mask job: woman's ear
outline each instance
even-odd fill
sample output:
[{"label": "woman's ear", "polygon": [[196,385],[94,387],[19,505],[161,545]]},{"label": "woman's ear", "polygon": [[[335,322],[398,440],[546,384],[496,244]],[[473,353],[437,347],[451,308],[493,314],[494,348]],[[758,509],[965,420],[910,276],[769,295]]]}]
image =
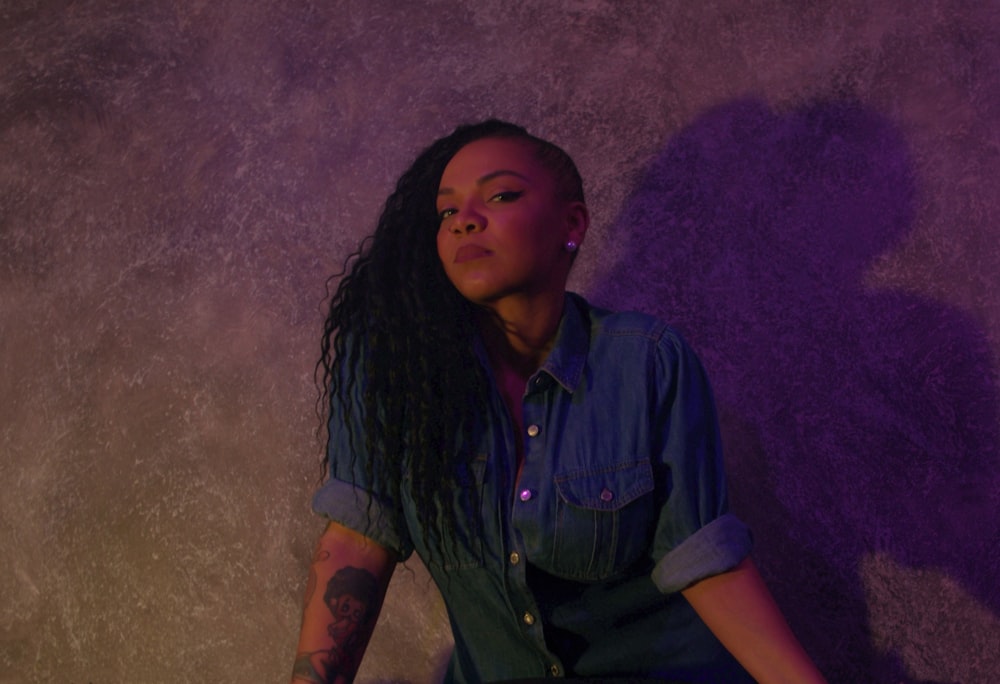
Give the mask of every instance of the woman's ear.
[{"label": "woman's ear", "polygon": [[586,205],[583,202],[575,201],[568,204],[566,213],[567,217],[567,227],[566,240],[574,242],[578,245],[582,245],[590,222],[589,212]]}]

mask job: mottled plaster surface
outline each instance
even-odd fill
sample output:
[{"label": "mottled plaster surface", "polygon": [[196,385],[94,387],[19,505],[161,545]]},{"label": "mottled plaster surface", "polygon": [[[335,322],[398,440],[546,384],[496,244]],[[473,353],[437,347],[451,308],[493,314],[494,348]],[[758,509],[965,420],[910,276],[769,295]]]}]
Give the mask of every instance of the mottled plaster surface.
[{"label": "mottled plaster surface", "polygon": [[[420,147],[460,122],[491,116],[513,119],[562,144],[578,159],[595,221],[574,273],[573,286],[602,304],[648,310],[672,320],[697,347],[710,371],[721,407],[734,507],[755,528],[758,560],[801,639],[833,682],[993,682],[1000,678],[1000,495],[998,365],[1000,358],[1000,233],[996,223],[1000,143],[1000,2],[747,2],[683,3],[558,0],[497,5],[439,1],[140,3],[13,0],[0,10],[0,682],[125,682],[281,681],[288,677],[311,546],[322,525],[307,508],[319,471],[312,379],[326,280],[368,231],[392,182]],[[438,680],[450,640],[443,608],[419,562],[398,571],[360,680],[425,682]]]}]

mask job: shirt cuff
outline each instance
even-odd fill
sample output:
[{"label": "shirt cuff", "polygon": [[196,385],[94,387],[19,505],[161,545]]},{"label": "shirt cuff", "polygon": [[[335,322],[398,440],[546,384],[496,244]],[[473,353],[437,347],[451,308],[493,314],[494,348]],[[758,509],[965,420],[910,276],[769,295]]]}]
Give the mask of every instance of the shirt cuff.
[{"label": "shirt cuff", "polygon": [[705,578],[725,572],[733,568],[749,554],[752,548],[752,536],[748,527],[733,514],[724,514],[698,530],[658,561],[651,574],[651,578],[662,593],[675,593]]},{"label": "shirt cuff", "polygon": [[330,477],[313,496],[312,505],[314,512],[330,520],[359,533],[394,553],[398,561],[404,561],[412,554],[413,548],[408,536],[399,530],[400,512],[387,506],[379,499],[367,491],[347,482]]}]

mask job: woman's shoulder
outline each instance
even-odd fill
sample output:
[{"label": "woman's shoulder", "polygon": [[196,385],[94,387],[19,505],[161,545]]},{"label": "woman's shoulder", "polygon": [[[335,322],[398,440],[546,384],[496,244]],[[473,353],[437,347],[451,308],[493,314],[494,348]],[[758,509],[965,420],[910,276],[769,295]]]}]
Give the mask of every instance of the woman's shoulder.
[{"label": "woman's shoulder", "polygon": [[594,305],[576,293],[568,293],[578,308],[589,321],[592,339],[604,336],[615,338],[643,338],[657,344],[665,344],[672,347],[686,347],[687,345],[679,331],[670,324],[659,317],[643,312],[631,310],[613,310]]}]

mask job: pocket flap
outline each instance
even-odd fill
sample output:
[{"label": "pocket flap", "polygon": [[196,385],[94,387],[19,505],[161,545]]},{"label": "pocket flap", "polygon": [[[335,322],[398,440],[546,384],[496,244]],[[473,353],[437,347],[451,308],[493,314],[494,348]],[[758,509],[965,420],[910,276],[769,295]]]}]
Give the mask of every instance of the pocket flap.
[{"label": "pocket flap", "polygon": [[582,470],[555,476],[554,481],[558,494],[566,503],[581,508],[608,511],[618,510],[640,497],[652,491],[654,487],[652,468],[649,459],[641,459],[607,466],[603,468]]}]

